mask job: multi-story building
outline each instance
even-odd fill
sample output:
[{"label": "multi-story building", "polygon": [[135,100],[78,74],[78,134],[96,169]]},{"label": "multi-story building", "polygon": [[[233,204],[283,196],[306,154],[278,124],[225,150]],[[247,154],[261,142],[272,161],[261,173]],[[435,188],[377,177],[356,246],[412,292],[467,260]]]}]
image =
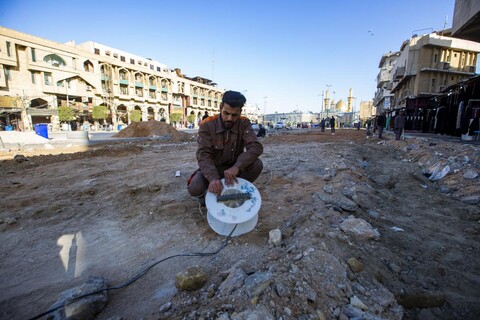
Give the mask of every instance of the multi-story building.
[{"label": "multi-story building", "polygon": [[320,115],[319,113],[307,112],[303,112],[298,110],[294,110],[294,111],[286,113],[281,113],[265,114],[263,117],[263,123],[266,125],[273,125],[278,122],[284,122],[286,125],[295,127],[300,123],[318,123]]},{"label": "multi-story building", "polygon": [[392,90],[394,97],[394,109],[405,108],[411,109],[426,108],[431,104],[431,98],[439,95],[441,91],[449,86],[469,78],[475,75],[478,54],[480,50],[480,43],[450,37],[449,30],[419,36],[415,35],[403,43],[400,49],[400,54],[393,69]]},{"label": "multi-story building", "polygon": [[130,115],[135,110],[140,110],[143,121],[150,119],[169,121],[174,118],[183,125],[189,115],[193,115],[196,122],[207,110],[210,114],[217,113],[224,90],[220,89],[210,80],[200,77],[191,78],[183,75],[180,69],[169,69],[164,64],[91,41],[76,45],[73,41],[63,44],[0,27],[0,120],[7,122],[17,119],[23,130],[30,130],[35,123],[51,123],[54,129],[59,128],[58,106],[72,106],[79,121],[91,120],[91,113],[94,106],[103,105],[108,107],[109,115],[107,121],[116,128],[118,123],[131,123]]},{"label": "multi-story building", "polygon": [[374,117],[377,113],[377,111],[373,101],[361,101],[360,104],[359,116],[361,120],[366,120],[366,119]]},{"label": "multi-story building", "polygon": [[377,89],[375,95],[374,102],[377,112],[381,113],[386,110],[390,110],[392,105],[393,95],[391,92],[392,86],[392,78],[393,76],[392,71],[395,64],[397,60],[400,55],[400,52],[390,52],[383,55],[379,63],[379,68],[380,70],[377,76]]}]

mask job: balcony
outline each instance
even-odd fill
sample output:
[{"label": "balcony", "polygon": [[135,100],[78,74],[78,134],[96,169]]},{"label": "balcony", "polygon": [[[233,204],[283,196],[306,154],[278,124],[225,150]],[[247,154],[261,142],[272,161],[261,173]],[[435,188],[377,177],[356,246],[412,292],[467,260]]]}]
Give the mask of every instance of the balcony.
[{"label": "balcony", "polygon": [[129,83],[128,79],[120,79],[119,82],[120,84],[125,85],[129,85]]},{"label": "balcony", "polygon": [[393,77],[395,79],[393,80],[398,80],[404,77],[405,75],[405,67],[400,67],[396,69]]},{"label": "balcony", "polygon": [[143,88],[144,86],[143,82],[141,82],[135,81],[135,87],[139,87]]}]

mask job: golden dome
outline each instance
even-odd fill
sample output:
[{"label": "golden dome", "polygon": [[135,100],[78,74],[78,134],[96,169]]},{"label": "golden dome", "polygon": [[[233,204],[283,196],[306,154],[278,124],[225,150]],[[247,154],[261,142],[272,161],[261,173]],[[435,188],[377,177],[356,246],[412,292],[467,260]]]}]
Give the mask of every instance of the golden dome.
[{"label": "golden dome", "polygon": [[344,100],[340,100],[336,103],[336,107],[335,105],[337,111],[346,112],[347,110],[347,105],[342,101]]}]

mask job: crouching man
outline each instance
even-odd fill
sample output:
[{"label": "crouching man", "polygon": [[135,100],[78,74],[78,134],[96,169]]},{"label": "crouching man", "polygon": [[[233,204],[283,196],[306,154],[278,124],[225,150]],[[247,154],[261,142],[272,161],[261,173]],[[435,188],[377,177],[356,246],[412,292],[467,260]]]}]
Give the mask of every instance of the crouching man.
[{"label": "crouching man", "polygon": [[198,147],[196,154],[199,168],[193,173],[188,182],[187,189],[191,196],[198,198],[200,203],[204,205],[205,195],[207,190],[220,196],[223,189],[221,179],[225,177],[225,184],[232,187],[237,181],[237,176],[253,183],[260,174],[263,168],[263,164],[259,157],[263,151],[263,146],[258,140],[249,120],[241,116],[242,108],[246,102],[246,98],[239,92],[233,91],[226,91],[223,96],[219,114],[204,119],[200,124],[198,134]]}]

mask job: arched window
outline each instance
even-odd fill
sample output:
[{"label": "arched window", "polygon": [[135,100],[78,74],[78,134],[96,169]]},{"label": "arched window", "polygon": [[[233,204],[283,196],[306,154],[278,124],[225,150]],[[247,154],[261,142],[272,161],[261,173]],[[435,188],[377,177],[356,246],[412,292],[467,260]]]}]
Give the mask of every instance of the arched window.
[{"label": "arched window", "polygon": [[59,56],[55,54],[49,54],[44,57],[43,61],[55,67],[63,67],[66,65],[64,59]]}]

